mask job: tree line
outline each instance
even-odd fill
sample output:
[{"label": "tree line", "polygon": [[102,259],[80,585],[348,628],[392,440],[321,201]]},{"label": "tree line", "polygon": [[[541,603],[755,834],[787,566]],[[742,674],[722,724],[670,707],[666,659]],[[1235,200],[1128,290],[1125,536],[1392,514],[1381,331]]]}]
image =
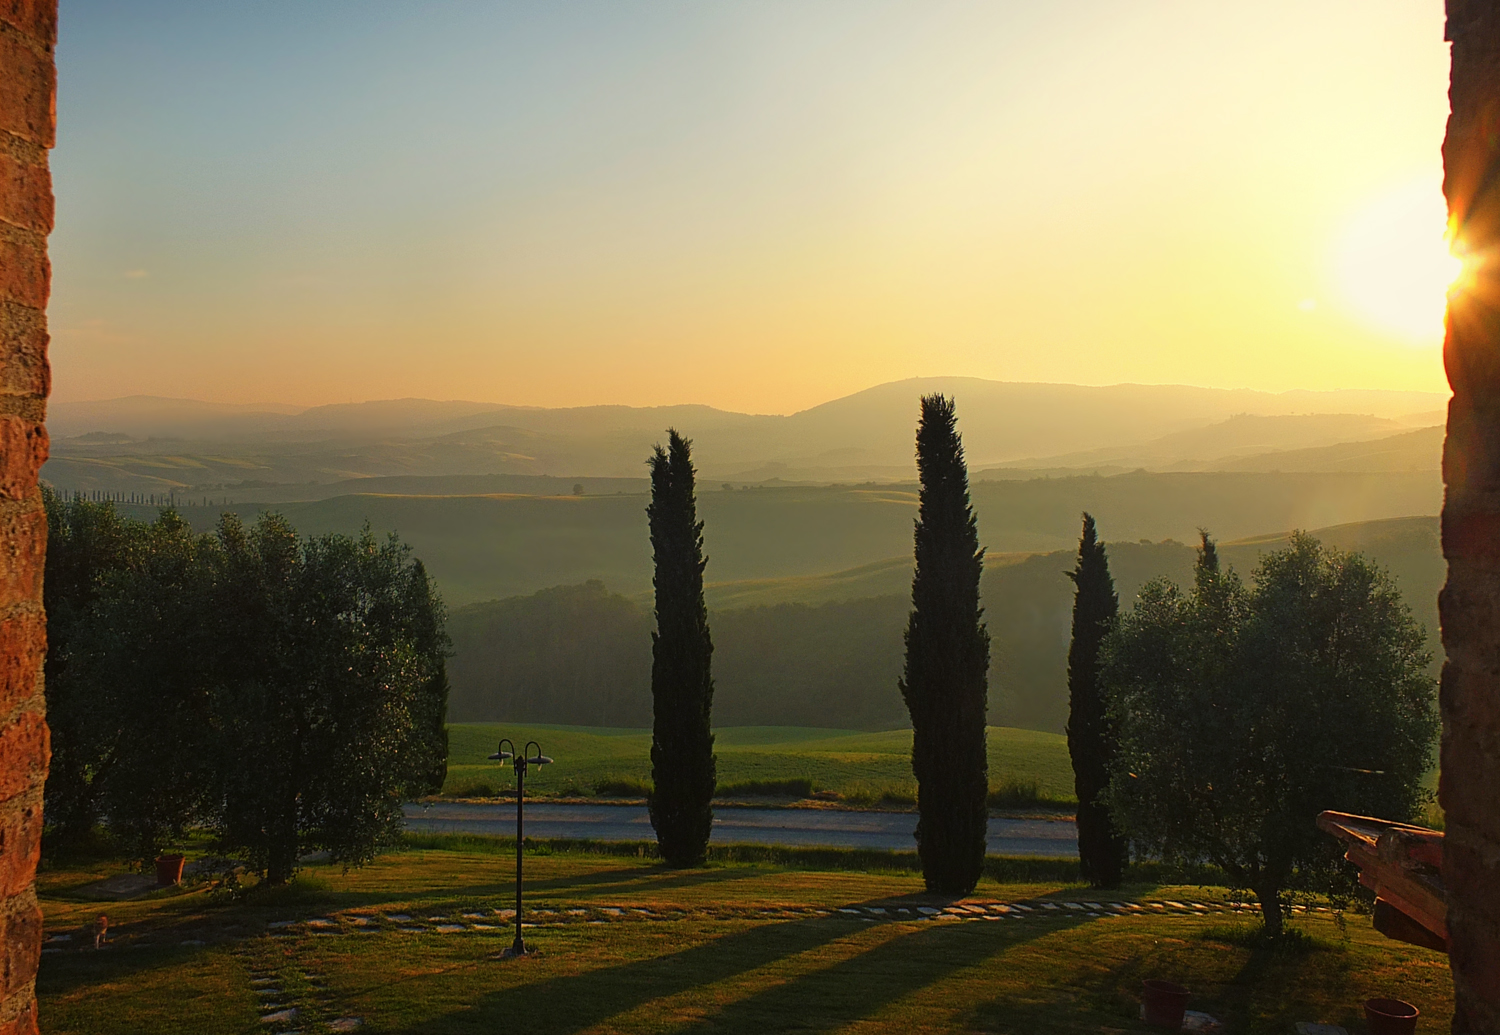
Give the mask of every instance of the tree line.
[{"label": "tree line", "polygon": [[46,839],[54,850],[87,843],[101,829],[132,854],[147,858],[180,840],[190,826],[208,827],[224,850],[240,852],[272,883],[290,879],[302,854],[321,849],[342,863],[366,862],[399,831],[402,802],[440,787],[447,766],[445,640],[442,604],[420,562],[394,537],[327,535],[304,539],[278,515],[266,513],[250,526],[225,513],[212,534],[197,534],[171,509],[149,523],[123,517],[111,503],[45,494],[49,532],[45,590],[49,637],[45,676],[54,757],[45,791]]},{"label": "tree line", "polygon": [[[964,894],[976,885],[985,855],[988,781],[985,737],[989,641],[978,598],[983,562],[954,405],[948,397],[924,396],[916,435],[920,490],[915,528],[912,603],[905,630],[905,660],[899,686],[914,729],[913,768],[918,784],[917,846],[929,889]],[[695,477],[689,441],[670,429],[667,447],[658,446],[649,461],[653,488],[648,513],[653,551],[656,628],[652,635],[652,789],[647,801],[662,857],[674,866],[693,866],[703,861],[711,831],[716,769],[712,730],[714,646],[703,593],[704,527],[696,514]]]},{"label": "tree line", "polygon": [[1421,783],[1432,762],[1438,723],[1426,638],[1388,574],[1361,556],[1328,548],[1309,535],[1295,534],[1286,548],[1264,555],[1248,583],[1221,562],[1215,541],[1203,531],[1191,584],[1184,589],[1165,577],[1146,584],[1129,612],[1119,612],[1105,550],[1091,516],[1085,514],[1077,564],[1072,648],[1069,659],[1070,719],[1068,730],[1078,801],[1079,854],[1083,876],[1098,887],[1118,886],[1131,850],[1171,861],[1216,864],[1236,886],[1256,894],[1268,935],[1280,935],[1290,891],[1334,887],[1343,875],[1342,848],[1315,828],[1317,813],[1331,809],[1410,822],[1432,796]]},{"label": "tree line", "polygon": [[[1171,861],[1217,864],[1235,884],[1257,894],[1268,934],[1280,934],[1287,891],[1334,878],[1340,850],[1313,825],[1325,808],[1412,819],[1429,796],[1422,788],[1437,729],[1426,639],[1387,573],[1358,555],[1330,549],[1303,533],[1261,560],[1248,584],[1220,562],[1216,543],[1203,532],[1189,591],[1162,577],[1145,584],[1131,610],[1121,614],[1105,548],[1093,518],[1085,513],[1076,565],[1068,574],[1075,588],[1068,666],[1070,751],[1075,768],[1081,872],[1098,887],[1119,885],[1132,850]],[[987,825],[985,734],[991,642],[980,597],[983,560],[954,403],[939,394],[922,398],[916,440],[920,488],[914,535],[914,573],[899,688],[913,728],[912,768],[918,784],[918,852],[928,889],[953,895],[972,892],[982,869]],[[655,567],[656,629],[652,636],[653,780],[649,809],[664,858],[673,865],[696,865],[704,856],[712,822],[714,646],[703,596],[704,528],[696,515],[690,443],[674,430],[652,458],[651,534]]]}]

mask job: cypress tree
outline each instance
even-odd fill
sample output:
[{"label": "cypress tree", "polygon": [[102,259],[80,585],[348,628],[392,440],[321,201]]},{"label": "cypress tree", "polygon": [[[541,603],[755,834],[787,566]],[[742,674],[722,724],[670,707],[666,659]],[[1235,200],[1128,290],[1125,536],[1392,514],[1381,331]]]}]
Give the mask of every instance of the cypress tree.
[{"label": "cypress tree", "polygon": [[1104,544],[1097,539],[1095,520],[1085,512],[1076,569],[1066,573],[1076,586],[1068,670],[1070,709],[1067,736],[1075,777],[1078,841],[1081,875],[1095,887],[1117,887],[1122,879],[1128,846],[1114,828],[1109,811],[1099,797],[1108,784],[1115,745],[1100,681],[1100,647],[1119,610]]},{"label": "cypress tree", "polygon": [[690,442],[671,429],[666,451],[659,444],[649,462],[652,490],[648,514],[654,557],[655,612],[657,628],[653,635],[652,687],[654,720],[651,752],[653,785],[648,808],[663,860],[675,867],[695,866],[704,860],[712,822],[711,802],[717,781],[711,724],[713,685],[711,666],[712,645],[703,593],[703,523],[697,520]]},{"label": "cypress tree", "polygon": [[905,635],[906,656],[901,688],[913,725],[912,767],[918,783],[919,820],[916,836],[926,884],[930,891],[962,895],[972,891],[981,875],[986,848],[987,804],[986,708],[989,635],[980,618],[979,587],[984,551],[979,547],[976,521],[970,502],[966,467],[953,402],[941,395],[923,396],[916,443],[921,492],[914,536],[915,558],[911,613]]}]

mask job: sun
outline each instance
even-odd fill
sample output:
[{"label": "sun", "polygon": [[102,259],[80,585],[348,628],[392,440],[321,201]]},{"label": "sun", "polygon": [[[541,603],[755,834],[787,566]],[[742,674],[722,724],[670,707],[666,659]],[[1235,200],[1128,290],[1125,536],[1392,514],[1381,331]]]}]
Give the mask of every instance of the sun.
[{"label": "sun", "polygon": [[1445,202],[1438,183],[1426,177],[1380,194],[1358,212],[1348,224],[1335,251],[1335,268],[1340,291],[1356,315],[1370,326],[1415,345],[1441,344],[1447,291],[1462,270],[1462,262],[1451,253],[1445,237],[1447,218]]}]

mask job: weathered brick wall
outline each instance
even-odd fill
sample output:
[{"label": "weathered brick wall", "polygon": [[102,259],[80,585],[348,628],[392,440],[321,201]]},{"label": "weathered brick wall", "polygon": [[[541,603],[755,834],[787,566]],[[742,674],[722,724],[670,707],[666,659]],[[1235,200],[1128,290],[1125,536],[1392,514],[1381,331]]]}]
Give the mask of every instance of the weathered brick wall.
[{"label": "weathered brick wall", "polygon": [[46,649],[41,590],[46,528],[36,479],[49,442],[43,424],[50,377],[45,312],[50,286],[47,237],[52,225],[53,203],[47,157],[54,133],[56,0],[0,0],[0,1035],[36,1032],[34,978],[40,952],[42,922],[33,887],[41,835],[42,789],[49,755],[41,683],[41,664]]},{"label": "weathered brick wall", "polygon": [[1450,952],[1458,1001],[1454,1032],[1500,1035],[1500,0],[1448,0],[1448,38],[1452,43],[1451,114],[1444,146],[1445,190],[1452,220],[1471,259],[1465,278],[1450,299],[1444,357],[1452,392],[1444,459],[1443,549],[1449,563],[1448,580],[1440,599],[1445,662],[1441,692],[1443,723],[1440,798],[1446,813],[1444,875],[1449,891]]}]

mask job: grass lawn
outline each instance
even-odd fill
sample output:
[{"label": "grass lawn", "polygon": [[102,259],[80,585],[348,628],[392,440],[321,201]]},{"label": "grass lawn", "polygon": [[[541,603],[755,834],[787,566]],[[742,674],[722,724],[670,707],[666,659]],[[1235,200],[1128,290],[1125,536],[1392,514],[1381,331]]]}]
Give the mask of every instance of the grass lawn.
[{"label": "grass lawn", "polygon": [[[499,960],[511,936],[501,911],[511,904],[511,860],[495,847],[408,849],[351,872],[316,866],[281,894],[228,905],[194,889],[103,906],[80,899],[78,888],[108,869],[46,871],[39,886],[49,934],[71,934],[71,941],[51,942],[38,979],[43,1031],[57,1033],[232,1033],[340,1030],[329,1023],[359,1017],[362,1032],[434,1035],[522,1030],[533,1033],[842,1031],[1063,1033],[1147,1031],[1136,1019],[1136,993],[1144,977],[1176,979],[1193,989],[1192,1008],[1210,1012],[1237,1033],[1288,1033],[1297,1020],[1327,1021],[1361,1033],[1360,1002],[1377,993],[1408,999],[1423,1009],[1422,1031],[1445,1031],[1451,1015],[1451,986],[1445,956],[1383,939],[1358,915],[1340,928],[1327,912],[1299,915],[1300,944],[1277,952],[1256,947],[1247,918],[1224,907],[1222,890],[1139,884],[1107,897],[1056,882],[1002,884],[986,879],[967,903],[1030,902],[1033,911],[928,919],[918,911],[951,905],[925,895],[915,874],[724,863],[678,872],[632,857],[551,852],[527,859],[534,957]],[[110,914],[113,945],[95,953],[79,931],[102,909]],[[262,1021],[263,1001],[298,1013],[279,1022]],[[1164,903],[1111,916],[1108,903]],[[1164,905],[1208,903],[1207,913]],[[1048,911],[1040,901],[1076,904]]]},{"label": "grass lawn", "polygon": [[[899,730],[878,733],[790,727],[729,727],[715,730],[720,784],[807,777],[817,787],[861,799],[878,799],[884,789],[913,794],[915,785],[910,768],[911,731]],[[450,726],[450,760],[444,793],[500,791],[513,785],[509,771],[485,760],[503,735],[519,743],[535,739],[556,763],[528,777],[528,794],[591,794],[597,781],[609,779],[650,780],[650,730],[506,724],[455,724]],[[1004,727],[988,729],[990,779],[993,787],[1010,782],[1035,782],[1042,798],[1062,802],[1073,801],[1073,776],[1065,739],[1062,735]]]}]

